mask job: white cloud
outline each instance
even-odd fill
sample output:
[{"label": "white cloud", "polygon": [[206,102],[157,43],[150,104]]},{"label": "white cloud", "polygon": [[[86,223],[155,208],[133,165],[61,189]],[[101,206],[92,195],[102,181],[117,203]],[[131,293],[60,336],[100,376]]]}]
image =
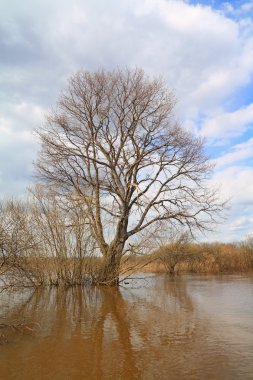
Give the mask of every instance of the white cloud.
[{"label": "white cloud", "polygon": [[251,126],[253,126],[253,104],[249,105],[233,112],[224,112],[208,119],[204,121],[201,130],[201,134],[206,137],[210,138],[219,139],[229,139],[240,136]]},{"label": "white cloud", "polygon": [[2,104],[0,108],[0,129],[4,130],[8,129],[10,131],[15,131],[18,133],[33,130],[40,125],[43,119],[44,109],[37,104],[30,103],[25,101],[22,101],[17,103],[13,103],[7,102]]},{"label": "white cloud", "polygon": [[253,207],[251,210],[251,214],[246,216],[242,216],[244,210],[240,209],[234,208],[225,223],[221,224],[217,230],[213,233],[208,235],[208,241],[219,241],[230,242],[241,241],[245,239],[248,235],[252,234],[252,230],[253,218],[252,219]]},{"label": "white cloud", "polygon": [[252,233],[253,217],[253,168],[244,166],[235,165],[225,168],[225,169],[215,173],[215,174],[211,181],[212,185],[220,185],[220,189],[221,199],[228,199],[228,210],[224,211],[225,221],[219,225],[214,232],[207,235],[208,240],[213,241],[224,241],[231,242],[244,239],[246,235]]},{"label": "white cloud", "polygon": [[240,16],[244,15],[245,13],[248,17],[248,13],[253,9],[253,1],[248,1],[243,3],[239,2],[235,3],[234,5],[229,2],[227,2],[223,3],[223,7],[224,11],[229,12],[227,13],[233,14],[234,17],[239,15]]},{"label": "white cloud", "polygon": [[[61,0],[37,2],[12,0],[11,2],[0,2],[0,48],[1,52],[0,73],[0,170],[1,174],[0,187],[0,194],[21,192],[29,182],[32,169],[32,162],[38,149],[30,130],[39,126],[43,119],[43,112],[56,101],[57,94],[66,83],[67,77],[80,68],[95,70],[102,66],[110,69],[118,66],[143,67],[148,74],[163,75],[169,87],[174,88],[179,101],[177,108],[180,118],[190,130],[197,132],[200,117],[203,122],[201,133],[209,138],[227,140],[240,136],[249,128],[253,119],[253,103],[238,110],[234,100],[232,110],[230,101],[232,97],[236,98],[237,90],[251,83],[253,72],[253,44],[252,1],[244,2],[241,7],[233,7],[229,1],[223,10],[214,10],[209,6],[193,5],[186,1],[148,0],[139,1],[131,0],[109,0],[105,2],[98,0]],[[244,166],[243,160],[250,158],[253,142],[251,138],[248,142],[231,147],[226,147],[226,152],[217,161],[219,171],[215,175],[214,180],[224,183],[224,195],[233,197],[233,207],[231,224],[225,228],[231,232],[236,225],[245,226],[250,217],[239,215],[242,209],[247,214],[246,208],[252,201],[252,169]]]},{"label": "white cloud", "polygon": [[[27,8],[22,9],[18,3],[16,11],[12,11],[19,22],[17,28],[24,44],[31,47],[23,49],[27,63],[36,63],[32,70],[44,71],[46,83],[53,78],[47,73],[48,66],[53,67],[55,75],[52,85],[59,85],[55,77],[67,76],[79,67],[96,68],[100,66],[113,67],[120,65],[141,66],[155,75],[163,74],[171,87],[175,88],[183,108],[196,108],[201,112],[217,105],[237,87],[248,82],[253,71],[252,39],[242,34],[240,23],[226,17],[222,13],[203,6],[193,6],[182,1],[148,0],[140,2],[125,0],[118,2],[111,0],[104,4],[99,1],[76,2],[63,1],[60,6],[57,1],[53,3],[46,2],[44,7],[39,8],[40,15],[35,24]],[[9,54],[13,46],[17,52],[17,47],[12,40],[12,34],[17,35],[6,25],[9,37]],[[19,15],[18,11],[28,22],[24,25],[19,20]],[[38,13],[37,7],[30,2],[31,12]],[[28,83],[32,88],[36,83]]]},{"label": "white cloud", "polygon": [[241,7],[242,11],[247,12],[251,11],[253,8],[253,2],[251,1],[249,2],[247,2],[243,4],[242,5]]},{"label": "white cloud", "polygon": [[225,154],[214,160],[213,161],[216,166],[216,171],[218,168],[218,170],[222,167],[234,164],[238,164],[238,162],[241,162],[250,158],[253,158],[253,138],[251,138],[245,142],[238,144],[234,145],[230,150],[229,152]]},{"label": "white cloud", "polygon": [[235,165],[236,166],[231,166],[220,171],[216,172],[212,180],[212,183],[219,184],[221,185],[221,193],[223,198],[227,199],[231,199],[230,203],[233,205],[235,204],[240,205],[245,205],[248,203],[253,203],[253,168],[251,167]]},{"label": "white cloud", "polygon": [[35,160],[38,147],[32,131],[39,121],[41,116],[41,108],[37,106],[23,102],[23,103],[11,104],[9,103],[5,104],[1,107],[0,126],[0,197],[18,195],[23,195],[27,186],[31,184],[32,180],[33,166],[32,162]]}]

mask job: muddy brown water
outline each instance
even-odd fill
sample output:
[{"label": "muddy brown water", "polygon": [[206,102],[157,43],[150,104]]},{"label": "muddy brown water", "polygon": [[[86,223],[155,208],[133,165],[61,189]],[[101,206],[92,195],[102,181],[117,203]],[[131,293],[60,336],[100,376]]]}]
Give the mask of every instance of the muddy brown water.
[{"label": "muddy brown water", "polygon": [[0,380],[14,379],[29,380],[51,379],[55,380],[110,379],[229,379],[253,379],[253,276],[210,276],[186,275],[174,277],[151,275],[142,279],[131,279],[118,289],[96,288],[97,289],[75,288],[67,290],[55,289],[32,292],[28,291],[0,295],[0,356]]}]

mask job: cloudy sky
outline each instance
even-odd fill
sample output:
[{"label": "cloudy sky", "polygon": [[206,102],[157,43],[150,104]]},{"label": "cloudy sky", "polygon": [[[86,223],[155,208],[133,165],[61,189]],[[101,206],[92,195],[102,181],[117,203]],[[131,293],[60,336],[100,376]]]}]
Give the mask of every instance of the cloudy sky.
[{"label": "cloudy sky", "polygon": [[235,241],[253,232],[253,5],[253,1],[229,1],[119,0],[0,0],[0,197],[19,196],[25,193],[27,186],[32,183],[33,164],[38,146],[32,131],[43,123],[43,115],[55,102],[60,91],[66,84],[68,77],[80,68],[92,70],[103,67],[109,69],[117,67],[141,67],[149,74],[164,77],[169,87],[174,90],[178,101],[176,111],[178,119],[182,125],[205,138],[207,152],[216,165],[212,181],[220,185],[222,196],[231,198],[227,221],[223,226],[219,226],[215,234],[207,237],[212,240]]}]

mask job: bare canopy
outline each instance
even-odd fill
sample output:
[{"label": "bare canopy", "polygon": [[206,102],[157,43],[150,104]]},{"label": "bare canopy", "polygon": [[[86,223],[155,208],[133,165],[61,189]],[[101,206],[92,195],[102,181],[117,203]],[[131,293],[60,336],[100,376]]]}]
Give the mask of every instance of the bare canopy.
[{"label": "bare canopy", "polygon": [[47,118],[47,122],[38,132],[42,145],[36,166],[41,179],[56,187],[62,196],[67,195],[82,201],[87,213],[92,234],[104,259],[104,268],[101,282],[112,283],[117,277],[119,265],[127,240],[134,235],[163,221],[167,222],[168,229],[183,225],[192,231],[206,229],[223,206],[218,200],[216,192],[207,187],[206,180],[211,172],[211,165],[203,150],[203,141],[176,124],[173,115],[174,97],[161,80],[148,78],[142,70],[117,70],[109,72],[103,70],[95,72],[80,71],[70,78],[68,87],[60,96],[56,107]]}]

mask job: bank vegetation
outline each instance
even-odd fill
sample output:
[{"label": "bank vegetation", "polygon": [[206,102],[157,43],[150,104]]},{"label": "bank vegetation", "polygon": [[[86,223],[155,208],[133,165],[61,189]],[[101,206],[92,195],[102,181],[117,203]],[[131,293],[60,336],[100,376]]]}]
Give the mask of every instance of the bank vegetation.
[{"label": "bank vegetation", "polygon": [[[62,205],[53,192],[41,187],[35,187],[31,193],[29,200],[24,201],[10,200],[2,201],[0,205],[0,273],[1,289],[25,287],[56,286],[66,286],[100,284],[101,273],[104,269],[103,260],[96,246],[96,242],[90,233],[88,222],[82,205],[75,200],[71,199],[66,208]],[[253,238],[250,237],[242,242],[232,243],[199,243],[192,241],[189,234],[183,233],[174,238],[168,237],[168,242],[158,240],[157,235],[142,240],[141,244],[133,246],[122,258],[120,264],[119,275],[122,280],[141,271],[145,272],[178,274],[187,272],[196,273],[239,273],[253,271]]]},{"label": "bank vegetation", "polygon": [[[132,259],[132,265],[136,265],[135,269],[140,268],[143,272],[162,273],[176,274],[185,273],[222,274],[244,273],[253,272],[253,239],[249,237],[242,241],[233,243],[222,243],[218,242],[210,243],[184,242],[179,238],[177,242],[171,242],[161,247],[144,257]],[[126,264],[125,269],[128,268]]]}]

